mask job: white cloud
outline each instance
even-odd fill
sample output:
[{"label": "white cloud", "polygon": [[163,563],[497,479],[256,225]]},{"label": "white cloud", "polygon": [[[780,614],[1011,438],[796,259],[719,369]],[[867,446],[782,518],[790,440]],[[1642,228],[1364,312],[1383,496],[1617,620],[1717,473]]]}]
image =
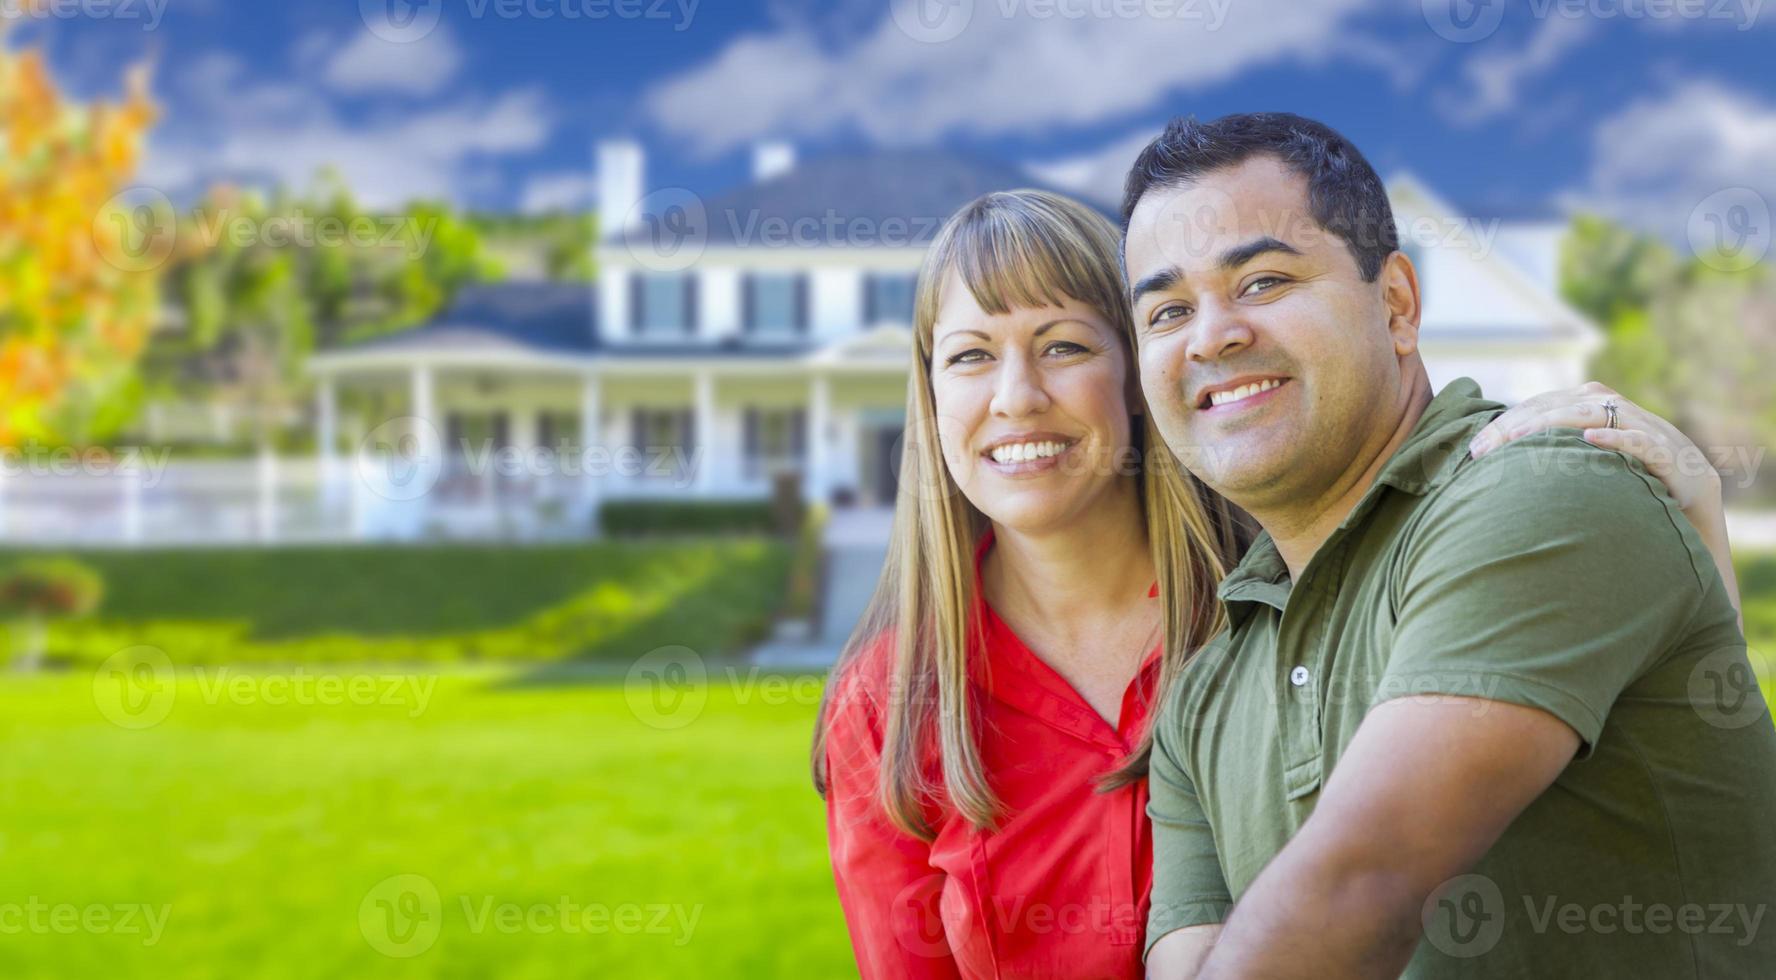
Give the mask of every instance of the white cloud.
[{"label": "white cloud", "polygon": [[1640,99],[1600,122],[1592,137],[1592,162],[1586,187],[1560,196],[1566,206],[1598,211],[1683,241],[1693,210],[1716,192],[1735,187],[1749,188],[1776,208],[1776,170],[1769,165],[1776,156],[1776,106],[1754,94],[1707,80],[1693,80],[1675,84],[1666,92]]},{"label": "white cloud", "polygon": [[[358,32],[351,41],[325,61],[322,77],[327,85],[337,91],[354,94],[399,93],[414,95],[432,95],[443,89],[455,76],[463,61],[462,52],[449,30],[441,25],[420,39],[403,43],[389,42],[366,30]],[[304,39],[299,45],[298,58],[315,53],[313,39]]]},{"label": "white cloud", "polygon": [[1466,91],[1446,90],[1438,93],[1436,100],[1439,107],[1454,123],[1470,125],[1510,112],[1518,106],[1525,83],[1554,69],[1568,52],[1584,42],[1595,32],[1595,22],[1588,18],[1552,16],[1545,19],[1526,44],[1517,49],[1481,48],[1464,63],[1462,72],[1467,84]]},{"label": "white cloud", "polygon": [[1119,205],[1127,173],[1142,149],[1159,134],[1159,127],[1136,132],[1114,141],[1100,149],[1079,155],[1027,165],[1027,169],[1045,183],[1113,207]]},{"label": "white cloud", "polygon": [[582,209],[588,207],[594,197],[594,180],[589,173],[581,171],[563,171],[536,175],[528,180],[521,195],[520,208],[527,213],[537,213],[555,210]]},{"label": "white cloud", "polygon": [[393,207],[418,197],[439,197],[459,201],[477,191],[476,177],[486,157],[527,153],[543,145],[551,134],[555,116],[540,89],[515,90],[492,96],[457,96],[438,106],[388,108],[365,119],[347,119],[324,92],[295,84],[249,80],[243,61],[230,54],[216,53],[195,58],[171,81],[178,109],[152,134],[142,179],[179,196],[197,192],[216,180],[306,186],[321,168],[336,168],[366,207]]},{"label": "white cloud", "polygon": [[1289,0],[1183,0],[1145,5],[1185,12],[1182,18],[1040,16],[1038,11],[1091,9],[1094,5],[1037,3],[1032,0],[964,0],[972,15],[959,35],[937,44],[917,41],[886,15],[870,31],[833,43],[795,25],[736,38],[707,62],[654,85],[644,96],[643,109],[669,134],[684,141],[693,152],[717,153],[762,135],[815,136],[851,128],[881,144],[923,143],[954,132],[983,135],[1032,133],[1054,125],[1087,124],[1160,106],[1181,90],[1223,82],[1255,67],[1293,62],[1316,62],[1350,55],[1351,19],[1368,0],[1336,0],[1308,5]]}]

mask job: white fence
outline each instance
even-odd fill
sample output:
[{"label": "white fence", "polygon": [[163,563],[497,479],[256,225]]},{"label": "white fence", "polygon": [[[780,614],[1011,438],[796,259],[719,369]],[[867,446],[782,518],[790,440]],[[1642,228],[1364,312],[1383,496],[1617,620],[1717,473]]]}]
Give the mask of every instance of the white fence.
[{"label": "white fence", "polygon": [[252,460],[184,460],[161,465],[122,465],[99,472],[0,471],[0,542],[36,545],[129,546],[164,544],[227,544],[440,539],[531,540],[590,536],[599,493],[593,482],[583,477],[556,475],[515,477],[443,467],[425,468],[399,458],[366,455],[329,460],[264,455]]}]

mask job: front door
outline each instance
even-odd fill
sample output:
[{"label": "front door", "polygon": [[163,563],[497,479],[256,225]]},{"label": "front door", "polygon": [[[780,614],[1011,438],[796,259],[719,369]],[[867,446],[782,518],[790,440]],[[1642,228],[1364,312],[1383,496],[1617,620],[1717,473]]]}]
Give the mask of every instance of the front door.
[{"label": "front door", "polygon": [[900,456],[903,428],[897,425],[881,425],[870,429],[865,445],[867,457],[865,471],[870,504],[877,506],[892,506],[896,499],[901,461]]}]

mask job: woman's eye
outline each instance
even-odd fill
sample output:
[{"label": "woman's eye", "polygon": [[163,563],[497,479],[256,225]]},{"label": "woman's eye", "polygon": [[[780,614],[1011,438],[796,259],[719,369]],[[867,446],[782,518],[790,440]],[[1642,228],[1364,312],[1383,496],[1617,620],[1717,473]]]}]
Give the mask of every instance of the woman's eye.
[{"label": "woman's eye", "polygon": [[1067,356],[1085,352],[1086,348],[1076,343],[1063,341],[1058,341],[1049,345],[1046,349],[1048,353]]},{"label": "woman's eye", "polygon": [[970,349],[955,354],[947,359],[946,365],[977,363],[988,358],[986,352],[979,349]]},{"label": "woman's eye", "polygon": [[1280,277],[1266,276],[1255,280],[1248,285],[1245,291],[1245,295],[1250,295],[1267,291],[1273,286],[1285,282]]}]

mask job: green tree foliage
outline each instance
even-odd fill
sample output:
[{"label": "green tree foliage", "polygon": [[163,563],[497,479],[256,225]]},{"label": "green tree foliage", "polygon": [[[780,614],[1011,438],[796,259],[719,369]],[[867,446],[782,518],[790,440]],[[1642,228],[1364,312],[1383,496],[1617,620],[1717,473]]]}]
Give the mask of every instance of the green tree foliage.
[{"label": "green tree foliage", "polygon": [[[1562,256],[1562,288],[1565,299],[1597,322],[1606,332],[1607,345],[1592,366],[1594,376],[1678,424],[1718,465],[1733,470],[1776,442],[1776,280],[1767,264],[1735,270],[1735,264],[1703,257],[1684,258],[1663,242],[1596,216],[1576,220]],[[1722,480],[1728,495],[1772,496],[1766,480],[1751,485],[1748,472],[1727,472]]]}]

